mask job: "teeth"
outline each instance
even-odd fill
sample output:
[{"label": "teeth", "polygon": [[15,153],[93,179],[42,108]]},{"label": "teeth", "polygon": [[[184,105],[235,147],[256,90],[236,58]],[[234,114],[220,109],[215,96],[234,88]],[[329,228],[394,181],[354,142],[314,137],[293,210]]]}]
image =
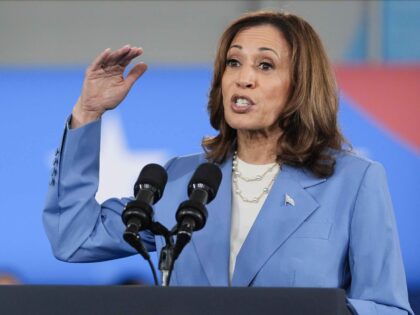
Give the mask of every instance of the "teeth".
[{"label": "teeth", "polygon": [[249,101],[246,99],[242,98],[238,98],[235,103],[236,105],[241,106],[245,106],[250,105]]}]

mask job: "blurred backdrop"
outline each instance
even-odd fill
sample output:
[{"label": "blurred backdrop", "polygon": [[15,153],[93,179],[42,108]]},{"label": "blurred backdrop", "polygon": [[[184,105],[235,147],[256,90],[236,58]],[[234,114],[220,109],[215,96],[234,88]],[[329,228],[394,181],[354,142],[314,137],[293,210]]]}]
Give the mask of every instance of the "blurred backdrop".
[{"label": "blurred backdrop", "polygon": [[0,280],[33,284],[113,284],[131,281],[151,283],[151,275],[140,257],[132,257],[115,261],[86,264],[70,264],[57,261],[52,255],[41,221],[41,214],[48,184],[54,151],[59,144],[64,124],[80,92],[85,67],[99,52],[108,47],[115,49],[127,43],[143,47],[145,52],[139,59],[149,64],[149,70],[136,84],[120,108],[105,115],[102,132],[101,180],[97,198],[103,200],[111,196],[131,196],[132,186],[142,166],[150,162],[164,163],[171,156],[200,151],[201,136],[215,134],[208,122],[206,107],[213,62],[218,38],[231,20],[246,12],[259,9],[280,9],[293,12],[307,19],[320,35],[335,66],[341,94],[340,124],[345,135],[360,154],[381,162],[386,168],[400,235],[401,244],[413,308],[420,311],[420,234],[418,224],[420,217],[420,60],[420,1],[258,1],[0,1],[0,8],[0,184]]}]

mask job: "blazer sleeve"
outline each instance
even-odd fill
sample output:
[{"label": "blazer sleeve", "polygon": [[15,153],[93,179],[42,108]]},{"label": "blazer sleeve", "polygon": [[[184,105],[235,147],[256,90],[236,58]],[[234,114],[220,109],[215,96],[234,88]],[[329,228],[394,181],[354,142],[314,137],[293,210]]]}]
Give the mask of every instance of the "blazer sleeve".
[{"label": "blazer sleeve", "polygon": [[[99,204],[95,198],[99,182],[99,162],[101,121],[99,120],[75,129],[70,129],[66,126],[61,145],[57,150],[43,214],[43,223],[55,257],[60,260],[70,262],[79,262],[100,261],[128,256],[137,253],[122,238],[125,227],[121,218],[121,214],[126,204],[131,199],[126,198],[122,199],[113,198]],[[155,250],[154,236],[146,231],[141,236],[148,251]]]},{"label": "blazer sleeve", "polygon": [[409,304],[406,284],[406,280],[399,243],[397,229],[384,169],[379,163],[373,162],[368,166],[358,192],[351,221],[350,234],[349,260],[351,275],[351,284],[348,294],[350,306],[355,313],[361,315],[386,315],[413,314]]}]

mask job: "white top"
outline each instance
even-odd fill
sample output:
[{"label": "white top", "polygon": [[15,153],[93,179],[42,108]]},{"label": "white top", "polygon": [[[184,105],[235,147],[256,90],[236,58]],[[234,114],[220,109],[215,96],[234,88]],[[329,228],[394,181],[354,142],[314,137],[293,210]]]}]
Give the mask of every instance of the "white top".
[{"label": "white top", "polygon": [[[230,244],[230,253],[229,276],[230,280],[232,280],[234,270],[237,256],[251,228],[267,197],[267,193],[263,195],[258,202],[254,203],[243,201],[235,191],[234,177],[232,174],[232,212]],[[246,199],[252,199],[259,196],[265,187],[268,187],[275,176],[277,175],[279,168],[275,168],[270,172],[269,172],[259,181],[253,181],[247,182],[240,178],[237,178],[237,185]],[[265,164],[261,165],[249,164],[237,158],[237,168],[244,177],[249,178],[253,178],[264,173],[276,163]]]}]

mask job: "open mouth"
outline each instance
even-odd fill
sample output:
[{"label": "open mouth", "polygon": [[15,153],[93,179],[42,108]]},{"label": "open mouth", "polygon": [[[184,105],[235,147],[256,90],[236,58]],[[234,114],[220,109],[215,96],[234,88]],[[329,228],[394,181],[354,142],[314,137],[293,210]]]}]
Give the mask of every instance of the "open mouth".
[{"label": "open mouth", "polygon": [[240,95],[233,95],[232,99],[231,99],[234,104],[238,106],[248,106],[255,105],[255,104],[252,99],[246,96]]},{"label": "open mouth", "polygon": [[231,99],[231,107],[233,111],[239,113],[243,113],[248,112],[253,105],[255,105],[254,101],[250,98],[246,96],[240,95],[233,95]]}]

